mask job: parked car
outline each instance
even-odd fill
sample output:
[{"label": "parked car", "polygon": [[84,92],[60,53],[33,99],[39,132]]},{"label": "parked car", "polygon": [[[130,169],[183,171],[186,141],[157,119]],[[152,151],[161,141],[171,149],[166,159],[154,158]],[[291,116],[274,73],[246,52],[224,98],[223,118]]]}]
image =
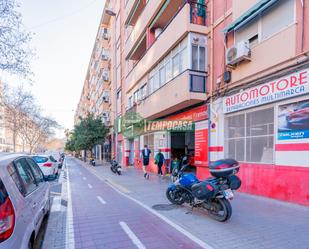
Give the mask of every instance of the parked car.
[{"label": "parked car", "polygon": [[41,170],[31,157],[22,155],[10,154],[12,155],[0,156],[0,249],[32,249],[35,240],[43,220],[50,213],[50,185],[46,180]]},{"label": "parked car", "polygon": [[58,173],[58,163],[56,159],[53,156],[49,155],[35,155],[31,157],[38,165],[42,171],[45,177],[51,178],[55,178]]}]

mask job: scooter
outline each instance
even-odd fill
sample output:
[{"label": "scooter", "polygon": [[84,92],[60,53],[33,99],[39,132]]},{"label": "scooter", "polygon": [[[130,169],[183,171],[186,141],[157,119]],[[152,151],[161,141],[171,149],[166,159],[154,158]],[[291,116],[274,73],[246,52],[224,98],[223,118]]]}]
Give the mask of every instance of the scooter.
[{"label": "scooter", "polygon": [[166,193],[166,197],[172,204],[181,205],[184,203],[188,203],[192,209],[196,207],[203,208],[208,212],[209,216],[218,221],[223,222],[228,220],[232,214],[232,208],[229,200],[233,199],[234,196],[233,191],[241,187],[241,180],[236,175],[239,170],[239,164],[236,160],[230,159],[224,159],[216,161],[209,165],[209,170],[212,176],[203,181],[199,181],[195,175],[196,174],[185,174],[184,171],[188,164],[182,166],[182,167],[177,174],[178,179],[167,188]]},{"label": "scooter", "polygon": [[122,168],[121,167],[116,160],[112,160],[111,163],[111,167],[110,167],[112,172],[116,174],[117,173],[119,175],[121,175]]}]

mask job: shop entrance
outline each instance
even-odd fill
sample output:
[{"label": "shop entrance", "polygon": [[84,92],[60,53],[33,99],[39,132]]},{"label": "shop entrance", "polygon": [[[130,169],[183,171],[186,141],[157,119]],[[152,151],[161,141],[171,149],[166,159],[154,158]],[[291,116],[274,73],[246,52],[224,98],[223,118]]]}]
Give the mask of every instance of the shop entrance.
[{"label": "shop entrance", "polygon": [[181,161],[184,156],[188,156],[190,166],[189,166],[187,170],[195,172],[194,160],[195,142],[195,133],[194,131],[190,131],[188,132],[171,132],[171,160],[173,161],[178,160],[176,161]]},{"label": "shop entrance", "polygon": [[130,139],[129,142],[129,162],[128,162],[130,166],[134,165],[134,159],[135,155],[134,154],[134,139]]}]

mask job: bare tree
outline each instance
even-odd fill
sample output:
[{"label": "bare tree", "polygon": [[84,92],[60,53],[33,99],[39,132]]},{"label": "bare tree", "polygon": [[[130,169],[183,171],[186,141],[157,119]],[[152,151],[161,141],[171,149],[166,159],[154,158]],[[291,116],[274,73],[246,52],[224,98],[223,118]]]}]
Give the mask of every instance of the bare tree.
[{"label": "bare tree", "polygon": [[25,91],[22,86],[15,88],[9,88],[6,84],[3,89],[3,94],[1,100],[1,104],[4,109],[4,127],[9,130],[12,134],[13,146],[13,151],[16,152],[16,142],[19,135],[24,124],[24,116],[32,112],[34,107],[34,98],[30,92]]},{"label": "bare tree", "polygon": [[42,115],[41,114],[39,110],[35,110],[31,113],[30,113],[23,115],[23,122],[22,120],[23,125],[22,125],[20,134],[25,140],[25,141],[29,148],[29,154],[33,153],[35,149],[39,147],[39,145],[40,145],[46,142],[46,141],[50,136],[54,134],[54,133],[53,129],[59,127],[58,123],[52,119],[44,116]]},{"label": "bare tree", "polygon": [[21,16],[22,15],[15,10],[19,7],[15,0],[0,0],[0,71],[5,71],[12,74],[19,75],[23,77],[27,77],[31,74],[29,60],[33,54],[32,50],[30,49],[28,45],[31,38],[31,34],[23,29]]}]

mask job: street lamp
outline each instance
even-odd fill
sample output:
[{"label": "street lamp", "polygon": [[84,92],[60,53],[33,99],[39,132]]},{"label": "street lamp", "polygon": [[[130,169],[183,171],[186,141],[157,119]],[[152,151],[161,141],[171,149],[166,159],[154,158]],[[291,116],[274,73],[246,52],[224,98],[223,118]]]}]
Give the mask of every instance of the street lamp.
[{"label": "street lamp", "polygon": [[[116,20],[115,18],[113,25],[114,32],[113,36],[114,40],[114,69],[113,67],[114,73],[114,78],[113,76],[115,83],[115,120],[117,123],[114,125],[116,125],[115,134],[115,142],[114,140],[115,146],[115,158],[116,162],[118,162],[118,122],[117,116],[118,118],[118,114],[117,109],[118,111],[117,102],[117,82],[116,63],[116,56],[117,58],[116,51]],[[106,14],[112,17],[116,17],[116,13],[112,10],[107,8],[106,10],[105,8],[105,14]]]}]

